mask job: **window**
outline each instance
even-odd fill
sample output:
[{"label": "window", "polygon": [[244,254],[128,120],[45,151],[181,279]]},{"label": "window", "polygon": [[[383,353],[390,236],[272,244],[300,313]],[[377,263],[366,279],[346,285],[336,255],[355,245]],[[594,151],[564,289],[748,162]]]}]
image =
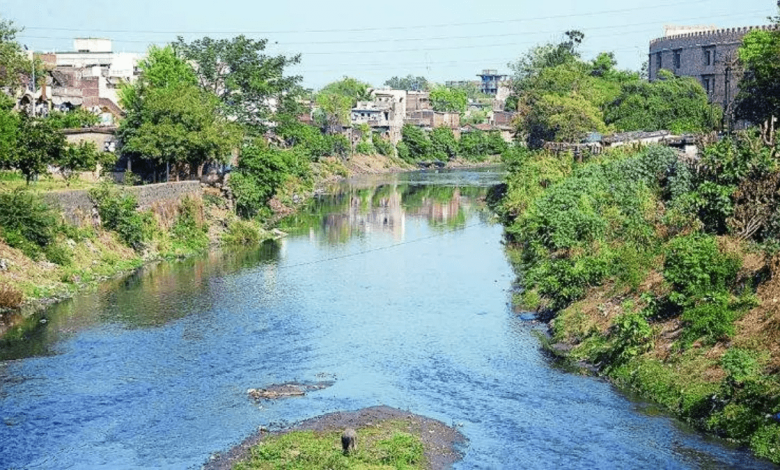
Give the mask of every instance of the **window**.
[{"label": "window", "polygon": [[707,76],[702,76],[702,84],[707,94],[710,98],[714,93],[715,89],[715,83],[714,76],[709,75]]},{"label": "window", "polygon": [[715,56],[715,48],[713,47],[708,47],[704,48],[704,65],[706,66],[710,66],[714,65],[716,57]]},{"label": "window", "polygon": [[674,65],[675,69],[679,69],[681,66],[681,55],[682,51],[683,50],[679,49],[674,51]]},{"label": "window", "polygon": [[662,53],[660,52],[659,51],[656,55],[656,67],[659,71],[662,67]]}]

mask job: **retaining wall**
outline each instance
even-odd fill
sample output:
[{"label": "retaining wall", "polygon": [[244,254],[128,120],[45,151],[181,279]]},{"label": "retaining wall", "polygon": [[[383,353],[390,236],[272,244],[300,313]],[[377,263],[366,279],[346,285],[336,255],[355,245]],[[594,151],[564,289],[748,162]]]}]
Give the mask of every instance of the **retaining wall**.
[{"label": "retaining wall", "polygon": [[[139,205],[139,210],[151,210],[155,213],[163,224],[167,225],[178,212],[178,208],[182,199],[186,196],[198,199],[202,199],[202,189],[199,181],[183,181],[139,186],[125,187],[122,190],[135,195]],[[87,190],[65,190],[49,192],[42,195],[44,199],[49,205],[60,208],[64,217],[68,222],[79,226],[96,222],[96,208]]]}]

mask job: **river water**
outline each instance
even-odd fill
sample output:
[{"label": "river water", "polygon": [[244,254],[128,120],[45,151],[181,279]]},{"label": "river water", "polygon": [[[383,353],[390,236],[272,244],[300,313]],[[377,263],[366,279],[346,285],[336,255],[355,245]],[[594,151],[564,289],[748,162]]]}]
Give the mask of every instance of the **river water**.
[{"label": "river water", "polygon": [[[221,252],[177,263],[163,263],[52,308],[23,341],[6,339],[0,352],[0,469],[64,469],[199,468],[211,455],[243,440],[260,426],[277,427],[333,411],[388,405],[458,425],[468,440],[457,468],[581,468],[585,469],[774,468],[742,451],[697,435],[645,404],[630,400],[600,379],[571,374],[555,368],[541,351],[533,331],[542,328],[527,315],[516,315],[509,306],[513,276],[502,246],[502,230],[481,207],[477,200],[501,175],[493,170],[401,174],[356,180],[342,185],[289,223],[298,227],[285,240],[252,250]],[[301,398],[258,404],[248,398],[245,390],[290,381],[314,382],[333,381],[333,386]]]}]

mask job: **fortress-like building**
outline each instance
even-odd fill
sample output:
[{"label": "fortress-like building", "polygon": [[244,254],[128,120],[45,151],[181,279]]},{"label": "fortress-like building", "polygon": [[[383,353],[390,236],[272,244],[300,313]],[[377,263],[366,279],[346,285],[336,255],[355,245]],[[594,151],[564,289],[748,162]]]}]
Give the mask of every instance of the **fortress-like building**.
[{"label": "fortress-like building", "polygon": [[711,102],[720,104],[727,115],[731,115],[735,98],[739,90],[739,80],[741,73],[737,62],[738,50],[742,43],[743,38],[748,32],[759,29],[770,30],[775,26],[766,25],[747,27],[718,29],[712,26],[690,26],[680,27],[672,26],[666,27],[665,36],[650,42],[648,71],[650,81],[656,80],[661,69],[665,69],[679,76],[689,76],[697,78],[708,94]]}]

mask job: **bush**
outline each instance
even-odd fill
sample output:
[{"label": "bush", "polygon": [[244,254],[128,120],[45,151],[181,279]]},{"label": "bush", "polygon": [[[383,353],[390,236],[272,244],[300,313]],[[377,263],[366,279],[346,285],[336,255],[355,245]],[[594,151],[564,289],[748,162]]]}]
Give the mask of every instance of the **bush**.
[{"label": "bush", "polygon": [[423,130],[416,126],[408,124],[405,124],[402,129],[402,140],[408,152],[404,151],[405,157],[399,152],[399,156],[404,159],[410,161],[430,158],[432,153],[432,147],[430,139]]},{"label": "bush", "polygon": [[20,189],[12,191],[0,193],[0,225],[3,237],[8,245],[22,250],[29,257],[36,258],[41,249],[53,242],[54,238],[54,228],[57,224],[57,219],[55,213],[43,201],[40,197],[26,190]]},{"label": "bush", "polygon": [[179,248],[188,251],[200,251],[208,247],[209,240],[207,234],[208,229],[204,222],[202,210],[202,206],[198,201],[188,197],[186,197],[181,201],[180,212],[171,230],[175,245]]},{"label": "bush", "polygon": [[327,136],[330,146],[333,155],[338,156],[343,159],[346,159],[351,153],[351,146],[349,141],[344,135],[338,134]]},{"label": "bush", "polygon": [[374,133],[372,136],[372,141],[373,145],[377,152],[381,155],[390,157],[394,156],[395,150],[393,145],[391,142],[384,139],[378,134]]},{"label": "bush", "polygon": [[304,153],[294,150],[282,150],[254,145],[248,145],[243,150],[236,170],[232,173],[228,183],[232,189],[236,204],[236,209],[239,215],[246,218],[254,217],[274,195],[276,191],[290,175],[306,180],[312,178],[308,158]]},{"label": "bush", "polygon": [[73,259],[71,251],[67,247],[60,244],[52,243],[46,247],[45,252],[47,259],[53,263],[62,266],[68,266],[72,263]]},{"label": "bush", "polygon": [[376,151],[372,143],[367,141],[362,141],[357,144],[355,149],[357,154],[366,155],[375,155]]},{"label": "bush", "polygon": [[142,249],[147,238],[147,227],[148,221],[137,211],[138,205],[135,196],[127,193],[120,192],[116,187],[106,183],[89,191],[90,196],[97,207],[104,228],[117,232],[121,240],[129,246],[136,250]]},{"label": "bush", "polygon": [[223,242],[228,245],[255,245],[259,243],[260,239],[260,232],[255,222],[250,221],[236,220],[230,223],[222,238]]},{"label": "bush", "polygon": [[474,130],[462,134],[460,141],[460,155],[469,160],[476,161],[483,160],[488,155],[490,148],[487,135],[485,132],[478,130]]},{"label": "bush", "polygon": [[729,288],[734,282],[741,265],[740,259],[721,253],[714,237],[700,234],[694,234],[675,238],[668,244],[664,266],[664,277],[672,286],[674,291],[670,298],[673,302],[681,306],[688,306],[706,296],[718,293],[728,292]]},{"label": "bush", "polygon": [[23,300],[23,296],[22,292],[4,283],[0,283],[0,309],[15,309],[21,306]]},{"label": "bush", "polygon": [[436,159],[443,161],[454,159],[457,155],[458,151],[458,143],[451,128],[445,127],[439,127],[432,130],[430,135],[431,145],[433,154]]}]

